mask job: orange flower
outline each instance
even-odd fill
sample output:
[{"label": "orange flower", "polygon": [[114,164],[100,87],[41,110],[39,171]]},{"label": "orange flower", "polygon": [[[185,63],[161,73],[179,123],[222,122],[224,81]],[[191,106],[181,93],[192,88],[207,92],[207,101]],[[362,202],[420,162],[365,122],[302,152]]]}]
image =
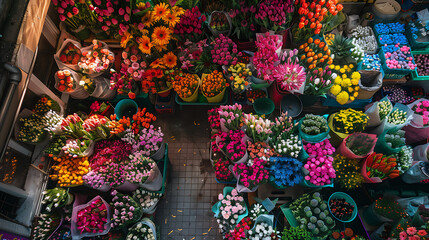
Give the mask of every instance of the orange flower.
[{"label": "orange flower", "polygon": [[180,18],[174,14],[172,13],[170,13],[166,15],[165,19],[166,23],[167,21],[170,27],[175,27],[176,24],[180,22]]},{"label": "orange flower", "polygon": [[148,11],[150,12],[148,12],[141,18],[141,22],[147,27],[150,27],[153,23],[154,20],[152,12]]},{"label": "orange flower", "polygon": [[155,27],[155,28],[151,37],[152,37],[153,41],[156,45],[167,45],[169,42],[171,33],[170,29],[164,26],[158,26],[160,27]]},{"label": "orange flower", "polygon": [[216,70],[206,76],[202,81],[202,93],[207,97],[213,97],[219,94],[224,90],[227,85],[226,80],[223,76],[222,73]]},{"label": "orange flower", "polygon": [[168,52],[170,53],[165,54],[162,59],[162,61],[167,68],[174,68],[177,64],[177,59],[176,55],[172,52]]},{"label": "orange flower", "polygon": [[193,95],[197,89],[198,88],[199,80],[197,75],[186,73],[180,73],[175,77],[173,83],[172,81],[173,87],[174,89],[179,96],[179,97],[183,98],[187,98]]},{"label": "orange flower", "polygon": [[135,99],[136,98],[136,94],[132,92],[130,92],[129,91],[128,96],[130,99]]},{"label": "orange flower", "polygon": [[125,31],[123,37],[121,38],[121,42],[120,44],[122,48],[126,48],[126,47],[128,43],[133,37],[128,31]]},{"label": "orange flower", "polygon": [[150,42],[150,38],[146,36],[142,36],[139,40],[139,47],[138,47],[142,53],[150,55],[151,53],[152,43]]},{"label": "orange flower", "polygon": [[162,3],[155,5],[153,12],[153,16],[155,20],[155,21],[159,21],[160,19],[164,19],[170,12],[167,5],[165,3]]},{"label": "orange flower", "polygon": [[150,64],[150,67],[153,68],[163,68],[165,67],[161,64],[163,64],[162,59],[158,59],[160,58],[157,59]]}]

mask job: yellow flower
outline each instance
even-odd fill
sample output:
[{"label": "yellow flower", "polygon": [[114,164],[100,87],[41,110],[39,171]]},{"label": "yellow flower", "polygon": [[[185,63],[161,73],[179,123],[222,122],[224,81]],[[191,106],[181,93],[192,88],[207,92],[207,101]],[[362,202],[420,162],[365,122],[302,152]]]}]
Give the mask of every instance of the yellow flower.
[{"label": "yellow flower", "polygon": [[180,16],[180,15],[184,14],[185,10],[182,8],[178,6],[173,6],[172,9],[172,13],[176,15],[176,16]]},{"label": "yellow flower", "polygon": [[355,86],[359,84],[359,79],[355,79],[353,77],[351,81],[352,85],[356,85]]},{"label": "yellow flower", "polygon": [[349,64],[349,66],[352,70],[354,67],[354,65],[353,64]]},{"label": "yellow flower", "polygon": [[343,79],[341,86],[344,87],[346,87],[351,86],[351,82],[349,78],[344,78],[346,79]]},{"label": "yellow flower", "polygon": [[346,70],[348,70],[349,69],[347,65],[345,65],[342,67]]},{"label": "yellow flower", "polygon": [[170,37],[170,33],[171,35],[170,29],[169,29],[164,26],[158,26],[160,27],[155,27],[154,32],[153,30],[152,38],[155,45],[166,45],[169,43]]},{"label": "yellow flower", "polygon": [[353,96],[356,97],[358,97],[358,92],[354,92]]},{"label": "yellow flower", "polygon": [[348,87],[348,92],[351,93],[355,90],[351,87]]},{"label": "yellow flower", "polygon": [[347,92],[343,91],[339,93],[336,97],[337,102],[342,105],[346,104],[349,100],[349,94]]},{"label": "yellow flower", "polygon": [[355,97],[354,96],[350,96],[350,100],[353,101],[355,100]]},{"label": "yellow flower", "polygon": [[336,65],[335,68],[335,70],[339,71],[340,70],[340,66],[338,65]]},{"label": "yellow flower", "polygon": [[341,90],[341,86],[336,84],[335,84],[331,87],[330,91],[332,94],[336,96],[337,94],[338,96],[338,92],[339,94]]},{"label": "yellow flower", "polygon": [[341,68],[340,71],[341,73],[345,73],[345,69],[343,68]]},{"label": "yellow flower", "polygon": [[342,84],[342,78],[339,76],[337,76],[334,81],[335,84],[340,85]]},{"label": "yellow flower", "polygon": [[359,85],[358,87],[357,85],[355,88],[355,91],[359,91],[360,89]]},{"label": "yellow flower", "polygon": [[332,64],[328,67],[331,69],[334,69],[335,67],[336,66]]},{"label": "yellow flower", "polygon": [[167,4],[163,3],[156,4],[153,10],[153,16],[155,20],[156,21],[160,21],[158,20],[163,19],[170,13],[170,9],[169,11]]},{"label": "yellow flower", "polygon": [[347,78],[347,75],[346,74],[342,74],[341,78],[342,77],[343,78]]},{"label": "yellow flower", "polygon": [[353,72],[351,76],[353,79],[358,79],[358,81],[361,77],[360,73],[358,72]]}]

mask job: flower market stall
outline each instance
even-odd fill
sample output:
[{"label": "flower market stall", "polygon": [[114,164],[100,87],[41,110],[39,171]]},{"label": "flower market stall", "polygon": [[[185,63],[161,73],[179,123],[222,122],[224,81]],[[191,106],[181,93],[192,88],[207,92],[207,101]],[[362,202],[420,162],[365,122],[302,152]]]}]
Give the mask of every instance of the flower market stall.
[{"label": "flower market stall", "polygon": [[[45,177],[31,226],[30,239],[128,239],[132,240],[183,239],[280,239],[402,239],[429,239],[429,15],[427,1],[423,0],[406,9],[407,3],[394,1],[286,0],[209,1],[197,0],[51,0],[50,8],[60,26],[61,32],[50,60],[54,64],[48,85],[40,82],[38,93],[26,95],[24,103],[19,105],[10,135],[15,143],[32,147],[37,154],[28,154],[40,160],[39,166],[33,160],[29,165]],[[178,154],[193,158],[189,149],[171,151],[171,144],[176,144],[172,129],[180,129],[179,134],[193,138],[194,132],[188,131],[189,119],[203,116],[205,124],[193,119],[193,126],[208,125],[195,131],[204,131],[208,159],[194,152],[200,165],[178,162]],[[184,211],[163,210],[184,205],[172,202],[167,194],[185,195],[210,209],[198,215],[190,213],[196,227],[199,220],[214,222],[206,232],[199,235],[190,226],[178,227],[166,223]],[[201,194],[208,177],[222,190],[208,196]],[[17,160],[7,160],[11,174],[3,176],[3,182],[12,184]],[[197,197],[186,191],[187,183],[200,191]],[[194,174],[205,175],[203,180],[195,182],[189,177]]]}]

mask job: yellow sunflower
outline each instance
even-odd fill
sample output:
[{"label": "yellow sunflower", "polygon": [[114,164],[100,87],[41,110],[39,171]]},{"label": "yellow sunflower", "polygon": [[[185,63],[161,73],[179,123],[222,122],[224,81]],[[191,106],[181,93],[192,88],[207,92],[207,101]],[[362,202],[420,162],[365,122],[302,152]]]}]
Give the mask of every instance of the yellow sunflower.
[{"label": "yellow sunflower", "polygon": [[153,30],[152,38],[155,45],[167,45],[169,42],[171,33],[169,29],[164,26],[158,26],[160,27],[155,27],[154,32]]},{"label": "yellow sunflower", "polygon": [[153,24],[154,20],[153,15],[151,11],[147,12],[141,19],[141,21],[146,27],[150,27]]},{"label": "yellow sunflower", "polygon": [[147,54],[151,54],[152,42],[151,44],[150,38],[146,36],[142,36],[139,41],[139,47],[138,47],[142,53]]},{"label": "yellow sunflower", "polygon": [[126,47],[128,43],[133,37],[127,30],[126,33],[125,31],[121,39],[121,43],[120,44],[122,48],[126,48]]},{"label": "yellow sunflower", "polygon": [[156,5],[155,6],[153,12],[153,16],[155,20],[156,21],[157,21],[166,17],[170,12],[167,5],[165,3],[161,3]]},{"label": "yellow sunflower", "polygon": [[169,13],[164,19],[169,25],[170,27],[174,27],[176,24],[180,22],[180,18],[174,14],[173,13]]},{"label": "yellow sunflower", "polygon": [[173,52],[169,52],[163,56],[162,61],[167,68],[172,68],[176,66],[177,64],[177,57]]}]

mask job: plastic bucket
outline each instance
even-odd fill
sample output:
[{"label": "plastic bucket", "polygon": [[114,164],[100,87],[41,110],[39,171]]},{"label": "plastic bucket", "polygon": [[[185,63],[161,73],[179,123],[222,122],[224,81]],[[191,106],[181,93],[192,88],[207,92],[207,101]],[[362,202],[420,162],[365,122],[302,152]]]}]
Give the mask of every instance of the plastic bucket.
[{"label": "plastic bucket", "polygon": [[271,99],[267,98],[258,98],[260,99],[256,99],[253,105],[254,111],[255,109],[256,114],[260,115],[264,115],[268,116],[273,112],[275,107],[274,103]]},{"label": "plastic bucket", "polygon": [[283,112],[287,112],[287,115],[292,117],[296,117],[300,115],[302,111],[303,107],[303,105],[300,99],[296,96],[292,94],[284,95],[281,101],[281,111]]},{"label": "plastic bucket", "polygon": [[195,102],[197,100],[198,96],[198,92],[199,86],[198,86],[195,91],[190,97],[185,98],[179,97],[185,102]]},{"label": "plastic bucket", "polygon": [[204,95],[206,94],[203,94],[206,98],[209,103],[218,103],[222,101],[224,97],[226,89],[225,87],[222,92],[217,95],[213,97],[208,97]]},{"label": "plastic bucket", "polygon": [[137,103],[133,100],[129,99],[122,99],[116,104],[115,108],[115,112],[117,120],[123,119],[122,118],[123,116],[132,118],[132,116],[138,112],[138,107]]},{"label": "plastic bucket", "polygon": [[[351,222],[356,218],[358,211],[357,205],[356,204],[354,200],[348,194],[341,192],[335,192],[329,197],[328,201],[328,205],[329,211],[334,218],[341,222],[346,223]],[[353,209],[352,216],[347,220],[342,220],[338,218],[333,214],[332,214],[329,202],[334,199],[341,199],[339,198],[343,199],[347,202],[354,206],[354,211]]]}]

